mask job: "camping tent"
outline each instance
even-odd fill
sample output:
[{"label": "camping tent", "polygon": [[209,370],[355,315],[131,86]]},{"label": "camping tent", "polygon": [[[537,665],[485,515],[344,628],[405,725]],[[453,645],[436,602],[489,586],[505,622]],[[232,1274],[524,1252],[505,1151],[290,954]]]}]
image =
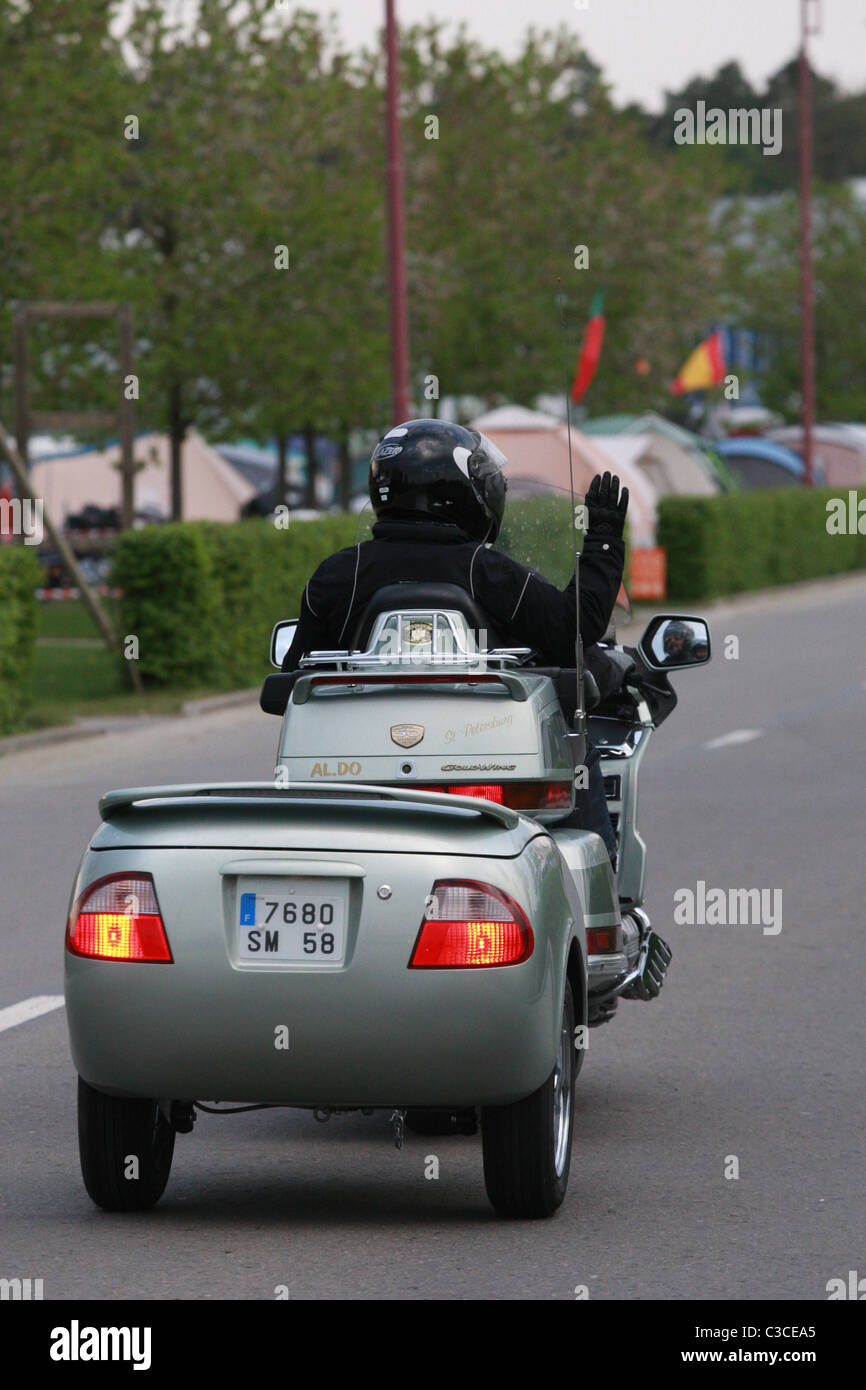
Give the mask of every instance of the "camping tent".
[{"label": "camping tent", "polygon": [[755,436],[729,437],[716,443],[718,451],[737,473],[743,487],[749,489],[760,489],[782,486],[796,486],[804,480],[805,468],[800,456],[782,444]]},{"label": "camping tent", "polygon": [[[815,427],[813,433],[813,448],[815,460],[820,467],[827,484],[836,487],[857,487],[866,482],[866,427],[846,424],[823,424]],[[799,455],[803,455],[803,431],[800,424],[767,431],[767,438],[787,446]]]},{"label": "camping tent", "polygon": [[[556,417],[516,406],[506,406],[491,411],[470,421],[470,428],[482,431],[506,455],[510,497],[515,498],[555,489],[570,491],[568,431],[564,423]],[[617,473],[630,490],[629,529],[631,545],[652,546],[655,542],[656,499],[654,490],[635,462],[641,449],[631,441],[617,441],[616,457],[577,430],[571,429],[571,471],[575,495],[582,499],[593,476],[606,471]]]},{"label": "camping tent", "polygon": [[639,463],[660,496],[672,494],[693,495],[713,495],[736,484],[707,443],[695,435],[652,411],[639,415],[621,414],[583,421],[581,427],[584,433],[595,439],[606,440],[612,436],[643,436],[646,441]]},{"label": "camping tent", "polygon": [[[31,468],[31,483],[52,518],[61,523],[87,505],[109,508],[121,505],[120,446],[116,443],[103,450],[93,450],[39,459]],[[195,431],[189,431],[182,448],[183,492],[183,516],[188,520],[237,521],[243,505],[255,494],[255,489]],[[143,465],[134,476],[134,508],[137,513],[147,513],[166,520],[171,514],[170,440],[166,434],[150,433],[135,438],[133,460]]]}]

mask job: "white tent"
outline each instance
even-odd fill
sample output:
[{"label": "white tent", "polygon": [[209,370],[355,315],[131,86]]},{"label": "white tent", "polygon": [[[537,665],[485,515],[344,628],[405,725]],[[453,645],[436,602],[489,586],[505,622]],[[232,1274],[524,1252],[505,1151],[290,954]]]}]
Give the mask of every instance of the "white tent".
[{"label": "white tent", "polygon": [[[506,471],[513,498],[552,487],[567,491],[570,487],[568,431],[564,423],[556,417],[517,406],[504,406],[470,421],[470,428],[483,431],[508,459]],[[594,474],[607,472],[617,473],[630,491],[628,526],[631,545],[639,547],[655,546],[656,490],[638,464],[646,444],[644,437],[624,436],[607,437],[603,443],[571,428],[572,471],[575,494],[582,498]]]},{"label": "white tent", "polygon": [[[49,515],[60,524],[87,505],[109,508],[121,505],[120,446],[116,443],[105,450],[93,450],[82,453],[41,459],[33,464],[30,473],[36,495],[42,498]],[[189,431],[182,447],[182,481],[184,520],[236,521],[244,504],[253,496],[256,490],[195,431]],[[134,439],[134,461],[143,465],[134,476],[134,509],[164,518],[171,516],[170,440],[167,434],[150,433]]]}]

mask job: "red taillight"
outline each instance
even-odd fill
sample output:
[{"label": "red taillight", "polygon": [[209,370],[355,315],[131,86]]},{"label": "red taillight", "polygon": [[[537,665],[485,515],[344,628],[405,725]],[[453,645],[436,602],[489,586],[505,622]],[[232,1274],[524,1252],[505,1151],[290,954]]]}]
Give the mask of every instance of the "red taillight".
[{"label": "red taillight", "polygon": [[475,968],[517,964],[527,959],[533,950],[534,938],[526,916],[516,901],[503,891],[477,881],[441,880],[435,883],[428,902],[428,911],[419,932],[408,968]]},{"label": "red taillight", "polygon": [[151,874],[117,873],[99,879],[87,888],[74,906],[67,926],[66,945],[70,953],[95,959],[146,962],[172,962]]},{"label": "red taillight", "polygon": [[573,784],[569,781],[563,781],[555,782],[551,781],[543,784],[543,807],[547,809],[560,807],[564,808],[572,806],[573,790]]},{"label": "red taillight", "polygon": [[623,949],[621,924],[613,926],[587,928],[586,934],[587,942],[587,954],[591,955],[620,953]]},{"label": "red taillight", "polygon": [[573,790],[571,781],[514,781],[495,784],[431,784],[415,785],[415,789],[481,798],[498,803],[515,810],[535,811],[561,808],[566,810],[571,808]]}]

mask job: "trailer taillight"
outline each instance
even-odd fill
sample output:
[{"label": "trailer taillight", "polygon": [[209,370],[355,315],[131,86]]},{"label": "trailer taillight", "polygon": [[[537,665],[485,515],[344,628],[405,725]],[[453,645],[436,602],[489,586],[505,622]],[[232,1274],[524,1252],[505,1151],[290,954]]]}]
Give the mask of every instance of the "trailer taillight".
[{"label": "trailer taillight", "polygon": [[131,962],[173,962],[168,944],[152,878],[149,873],[116,873],[98,879],[85,890],[74,905],[67,925],[66,947],[73,954],[95,959]]},{"label": "trailer taillight", "polygon": [[517,964],[530,957],[534,944],[533,933],[524,912],[516,901],[503,891],[483,883],[470,880],[438,880],[427,901],[427,908],[408,968],[475,968]]}]

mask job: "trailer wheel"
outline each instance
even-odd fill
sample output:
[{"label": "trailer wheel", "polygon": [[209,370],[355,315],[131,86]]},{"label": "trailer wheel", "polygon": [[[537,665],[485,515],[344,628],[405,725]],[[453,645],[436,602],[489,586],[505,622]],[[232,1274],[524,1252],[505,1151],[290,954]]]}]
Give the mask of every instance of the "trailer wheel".
[{"label": "trailer wheel", "polygon": [[78,1128],[80,1161],[86,1191],[96,1204],[108,1211],[131,1211],[148,1209],[156,1203],[164,1191],[170,1173],[176,1133],[154,1100],[117,1098],[100,1092],[78,1077]]},{"label": "trailer wheel", "polygon": [[573,1098],[576,1069],[574,1065],[574,1006],[570,984],[566,981],[557,1059],[550,1077],[535,1093],[508,1106],[486,1107],[482,1110],[482,1140],[485,1184],[492,1206],[503,1216],[530,1218],[548,1217],[561,1205],[566,1193],[570,1165],[574,1115]]}]

